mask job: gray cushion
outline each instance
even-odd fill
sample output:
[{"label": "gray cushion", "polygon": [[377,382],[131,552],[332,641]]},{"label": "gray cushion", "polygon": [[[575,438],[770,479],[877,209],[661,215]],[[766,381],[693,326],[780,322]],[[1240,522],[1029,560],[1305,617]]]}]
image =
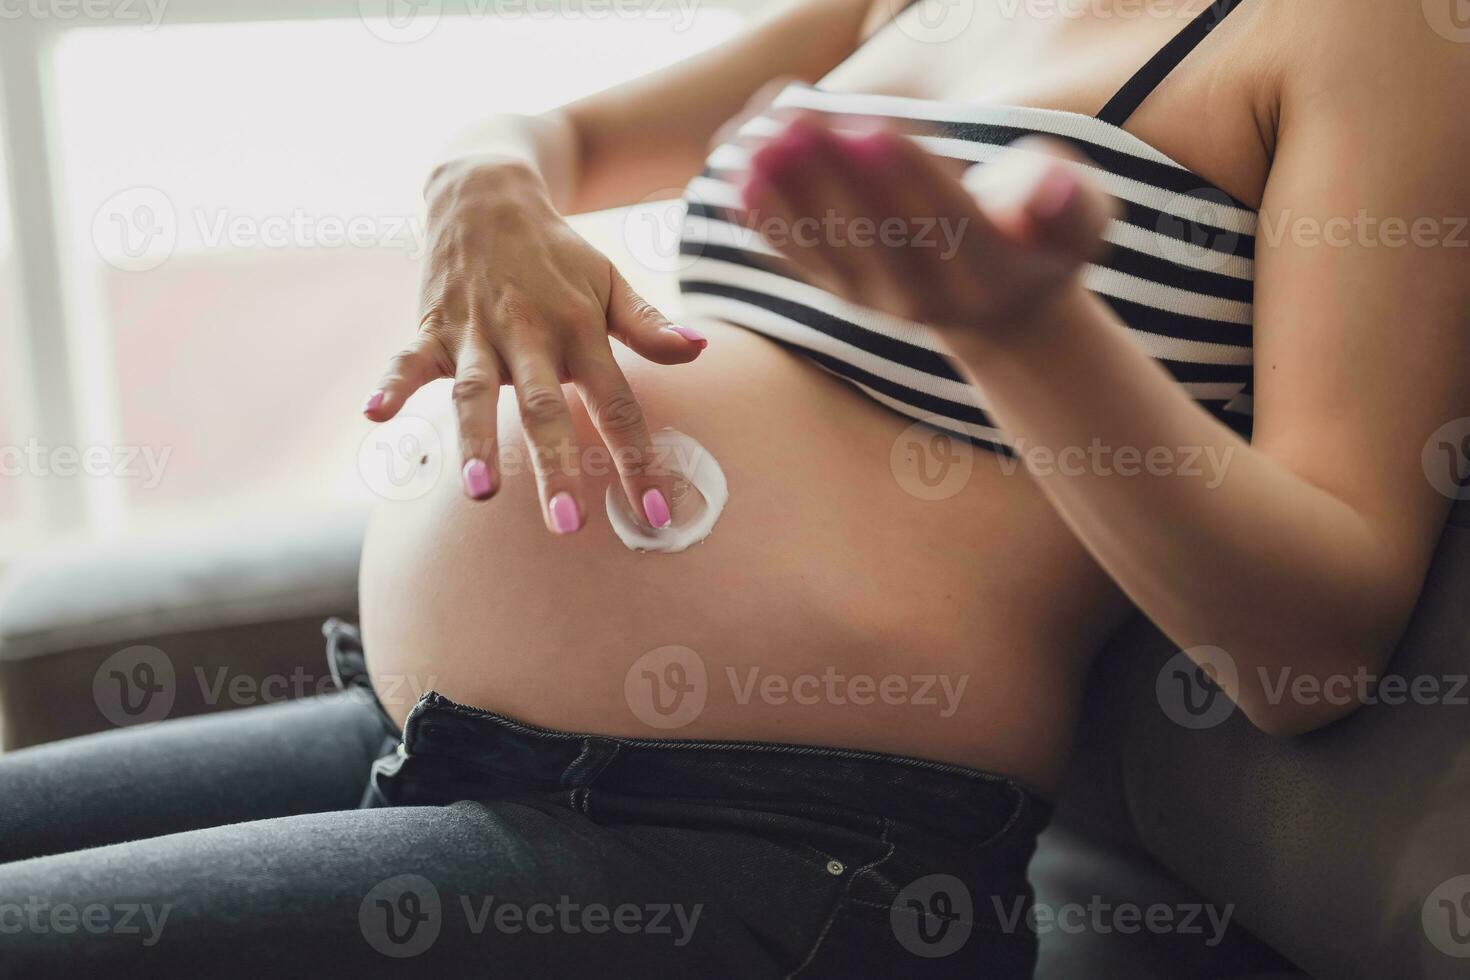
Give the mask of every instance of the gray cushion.
[{"label": "gray cushion", "polygon": [[245,625],[356,608],[358,554],[368,511],[358,506],[328,513],[224,522],[124,539],[51,548],[12,567],[0,587],[0,661],[14,661],[93,646],[137,642],[152,636]]}]

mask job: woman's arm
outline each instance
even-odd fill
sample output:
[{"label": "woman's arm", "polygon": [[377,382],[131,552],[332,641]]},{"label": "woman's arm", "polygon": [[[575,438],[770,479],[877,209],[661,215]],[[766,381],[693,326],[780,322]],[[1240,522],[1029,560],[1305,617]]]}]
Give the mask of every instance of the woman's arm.
[{"label": "woman's arm", "polygon": [[[1339,679],[1381,673],[1416,600],[1450,501],[1427,480],[1420,453],[1439,426],[1470,413],[1470,233],[1470,179],[1458,164],[1470,150],[1470,123],[1459,105],[1470,77],[1470,49],[1435,36],[1415,8],[1351,3],[1328,19],[1302,11],[1303,56],[1282,93],[1278,147],[1261,217],[1255,303],[1255,436],[1250,446],[1206,413],[1134,343],[1110,310],[1082,287],[1075,271],[1098,228],[1100,197],[1057,161],[1035,168],[1013,202],[969,211],[955,180],[907,140],[885,134],[842,147],[840,136],[823,132],[830,175],[806,171],[806,185],[868,186],[869,199],[883,186],[864,162],[890,154],[889,169],[930,190],[897,213],[964,215],[972,220],[963,261],[906,276],[925,287],[892,312],[936,326],[963,369],[983,388],[992,413],[1032,463],[1095,445],[1117,449],[1211,452],[1226,463],[1223,474],[1119,474],[1106,467],[1046,468],[1035,476],[1064,519],[1128,595],[1181,647],[1223,647],[1236,670],[1219,675],[1228,693],[1261,729],[1286,735],[1325,724],[1356,706],[1338,699],[1292,702],[1295,680],[1339,678],[1336,692],[1357,695]],[[756,181],[781,184],[758,160]],[[864,260],[833,249],[826,263]],[[845,278],[882,278],[874,265]],[[828,201],[808,200],[801,209],[819,214]],[[1423,218],[1417,244],[1402,233]],[[788,250],[815,273],[823,264]]]},{"label": "woman's arm", "polygon": [[798,0],[780,5],[732,40],[684,61],[537,116],[497,115],[470,127],[451,144],[435,177],[506,158],[531,163],[541,175],[559,212],[571,214],[632,204],[664,190],[672,194],[698,173],[716,129],[737,113],[764,87],[776,79],[817,80],[851,54],[863,36],[898,8],[872,0]]},{"label": "woman's arm", "polygon": [[694,175],[710,135],[763,84],[780,74],[814,78],[845,57],[857,45],[869,0],[804,0],[714,51],[541,117],[498,116],[472,131],[432,174],[426,188],[428,244],[417,335],[391,362],[362,409],[376,423],[392,419],[415,391],[437,378],[454,377],[463,491],[474,500],[488,500],[499,489],[497,413],[501,386],[514,386],[524,430],[531,444],[547,530],[564,535],[581,529],[586,514],[564,384],[573,383],[613,457],[630,507],[654,528],[670,521],[671,477],[651,465],[655,457],[642,408],[610,351],[610,336],[657,364],[679,364],[696,358],[707,343],[696,331],[675,325],[633,291],[617,269],[562,220],[565,213],[628,202]]}]

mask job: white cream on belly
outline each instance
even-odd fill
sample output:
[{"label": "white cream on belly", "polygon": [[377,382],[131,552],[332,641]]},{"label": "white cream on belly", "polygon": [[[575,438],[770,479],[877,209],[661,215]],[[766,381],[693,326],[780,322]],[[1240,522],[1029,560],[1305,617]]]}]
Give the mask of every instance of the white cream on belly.
[{"label": "white cream on belly", "polygon": [[635,551],[670,553],[683,551],[708,537],[720,517],[729,495],[725,475],[715,458],[696,440],[673,429],[663,429],[652,434],[652,441],[658,453],[657,464],[688,483],[702,500],[673,502],[674,519],[667,528],[650,529],[633,517],[620,484],[609,485],[606,494],[606,509],[612,529],[627,547]]}]

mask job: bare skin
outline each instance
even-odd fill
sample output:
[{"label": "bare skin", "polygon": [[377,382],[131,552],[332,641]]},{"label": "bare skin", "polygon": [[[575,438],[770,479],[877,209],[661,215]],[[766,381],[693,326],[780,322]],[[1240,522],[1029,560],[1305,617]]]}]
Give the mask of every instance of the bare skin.
[{"label": "bare skin", "polygon": [[[626,358],[626,368],[650,418],[692,433],[720,462],[731,482],[731,500],[709,540],[675,556],[634,554],[616,538],[601,512],[575,537],[549,537],[536,520],[535,483],[525,469],[507,478],[492,507],[467,500],[447,477],[425,499],[385,505],[374,522],[363,561],[363,625],[379,690],[401,719],[421,688],[548,727],[631,736],[719,737],[802,742],[898,752],[1012,772],[1049,787],[1064,751],[1084,656],[1075,653],[1126,611],[1123,603],[1026,477],[1001,475],[996,456],[977,451],[970,485],[953,499],[925,502],[909,494],[889,470],[890,450],[909,423],[753,333],[713,328],[709,356],[673,371]],[[624,680],[644,653],[673,643],[697,651],[708,672],[709,702],[692,723],[666,732],[649,727],[625,698]],[[840,703],[821,689],[815,705],[757,694],[740,701],[752,669],[792,680],[833,670],[849,675],[909,677],[913,696],[893,705]],[[505,423],[505,458],[523,458],[513,414]],[[589,498],[600,501],[608,477],[584,477]],[[574,422],[585,446],[596,438],[583,409]],[[936,677],[921,704],[922,674]]]},{"label": "bare skin", "polygon": [[[419,384],[461,370],[456,400],[460,451],[500,459],[521,444],[524,427],[494,389],[513,384],[524,412],[530,373],[579,382],[563,413],[537,410],[530,438],[646,447],[647,429],[669,424],[702,440],[730,474],[732,503],[710,540],[679,556],[636,556],[615,540],[599,510],[604,485],[614,479],[636,504],[661,478],[625,461],[623,474],[500,473],[492,500],[472,501],[447,479],[421,500],[384,507],[370,534],[361,577],[364,630],[381,697],[402,718],[415,686],[551,727],[630,735],[770,739],[893,751],[1008,773],[1050,790],[1064,762],[1083,674],[1100,644],[1136,604],[1182,646],[1224,645],[1242,671],[1226,689],[1262,729],[1285,734],[1327,723],[1344,712],[1269,702],[1251,679],[1259,667],[1325,676],[1383,668],[1415,598],[1448,502],[1424,481],[1418,453],[1437,426],[1469,411],[1463,255],[1445,247],[1267,245],[1256,258],[1257,439],[1248,447],[1189,403],[1075,282],[1080,250],[1046,250],[1046,235],[1076,243],[1102,203],[1084,185],[1050,229],[1038,217],[978,210],[996,260],[1056,271],[1049,288],[978,304],[931,305],[973,279],[973,269],[933,269],[916,294],[897,288],[868,302],[907,315],[921,308],[963,370],[985,386],[1003,426],[1041,446],[1207,446],[1238,451],[1226,482],[1209,490],[1181,478],[1034,477],[980,451],[965,489],[943,502],[919,500],[894,473],[892,449],[909,422],[753,334],[711,330],[709,350],[681,348],[648,310],[559,333],[493,315],[425,320],[427,336],[392,368],[370,417],[386,419]],[[1094,112],[1130,72],[1184,25],[1182,17],[1007,17],[985,4],[959,39],[934,46],[892,28],[841,62],[890,6],[826,0],[797,7],[724,50],[537,120],[499,121],[482,132],[479,153],[441,168],[428,193],[457,243],[494,208],[468,209],[477,188],[532,179],[560,211],[611,206],[681,182],[696,170],[713,130],[772,77],[828,78],[829,88]],[[1430,33],[1418,16],[1357,3],[1326,19],[1311,4],[1246,2],[1141,108],[1126,128],[1245,202],[1320,220],[1367,211],[1409,218],[1470,213],[1470,192],[1437,159],[1470,141],[1446,94],[1467,77],[1465,52]],[[624,684],[641,655],[671,643],[697,650],[709,677],[706,709],[674,733],[653,729],[632,706]],[[804,699],[746,688],[752,667],[790,682],[807,675],[909,679],[909,696],[857,705],[851,684]],[[618,358],[639,411],[609,419],[576,370],[611,333],[629,342]],[[948,175],[912,160],[913,190],[955,213],[970,207]],[[575,493],[582,532],[552,537],[551,497]],[[871,176],[836,143],[823,172],[859,187]],[[589,308],[611,303],[616,281],[588,258]],[[787,256],[812,271],[883,257],[800,254]],[[837,205],[819,193],[786,201],[794,215]],[[542,365],[517,377],[481,371],[517,358]],[[887,266],[843,270],[856,282],[881,280]],[[917,703],[917,678],[932,676],[936,705]],[[1408,120],[1446,119],[1432,135]],[[498,265],[488,245],[470,263]]]}]

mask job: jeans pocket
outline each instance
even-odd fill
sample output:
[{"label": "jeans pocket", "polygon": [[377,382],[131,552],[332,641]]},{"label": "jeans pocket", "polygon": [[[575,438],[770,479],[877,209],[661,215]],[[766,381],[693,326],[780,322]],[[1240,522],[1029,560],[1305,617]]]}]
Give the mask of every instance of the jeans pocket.
[{"label": "jeans pocket", "polygon": [[794,977],[821,978],[859,975],[1010,980],[1032,976],[1038,945],[1024,913],[1032,899],[1022,863],[976,861],[975,847],[916,834],[912,828],[890,823],[885,832],[890,847],[882,860],[856,871],[820,940]]},{"label": "jeans pocket", "polygon": [[795,975],[816,950],[839,913],[853,880],[881,863],[890,850],[883,827],[886,821],[824,820],[774,811],[761,801],[646,800],[593,791],[587,813],[593,820],[618,830],[619,834],[635,842],[640,853],[653,856],[668,876],[685,882],[711,906],[731,913],[771,956],[776,976]]}]

